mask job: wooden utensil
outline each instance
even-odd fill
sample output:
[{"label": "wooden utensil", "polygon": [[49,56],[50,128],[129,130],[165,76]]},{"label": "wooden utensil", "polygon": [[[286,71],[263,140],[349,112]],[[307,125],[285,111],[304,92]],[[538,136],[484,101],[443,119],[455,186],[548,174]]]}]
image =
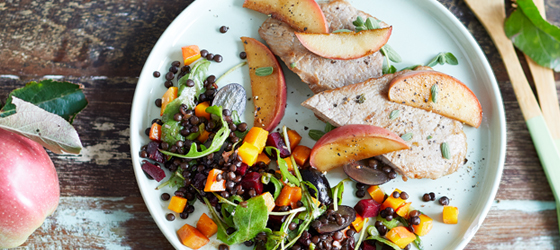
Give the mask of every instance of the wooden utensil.
[{"label": "wooden utensil", "polygon": [[[556,149],[560,152],[560,108],[553,71],[551,69],[540,66],[526,55],[525,56],[533,77],[537,92],[539,103],[544,117],[556,145]],[[546,19],[544,0],[533,0],[540,12],[542,16]]]},{"label": "wooden utensil", "polygon": [[527,80],[513,46],[512,42],[506,37],[504,29],[505,13],[505,9],[504,0],[464,0],[486,29],[494,42],[502,58],[505,65],[516,96],[540,160],[556,200],[557,215],[560,219],[560,200],[558,195],[560,195],[560,155],[556,149],[555,143],[544,119],[536,99]]}]

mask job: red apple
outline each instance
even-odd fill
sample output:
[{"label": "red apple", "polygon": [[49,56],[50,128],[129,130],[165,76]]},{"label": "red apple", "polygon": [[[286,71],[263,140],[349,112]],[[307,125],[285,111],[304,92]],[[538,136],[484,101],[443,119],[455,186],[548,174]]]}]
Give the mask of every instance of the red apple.
[{"label": "red apple", "polygon": [[[391,101],[404,104],[436,113],[462,122],[474,127],[478,128],[481,124],[483,112],[479,101],[472,91],[464,84],[456,78],[443,73],[431,70],[424,70],[420,71],[412,71],[401,75],[393,79],[390,85],[388,96]],[[437,92],[435,99],[433,95]]]},{"label": "red apple", "polygon": [[325,17],[320,7],[315,0],[245,0],[243,6],[243,7],[251,9],[271,16],[286,23],[298,31],[316,33],[329,33],[329,28]]},{"label": "red apple", "polygon": [[[273,130],[277,126],[284,115],[285,108],[287,99],[285,78],[281,67],[273,53],[262,43],[252,38],[246,37],[241,38],[247,55],[247,59],[249,67],[253,100],[255,111],[254,115],[255,117],[253,126],[262,128],[269,131]],[[258,74],[256,72],[262,70],[272,68],[272,73]]]},{"label": "red apple", "polygon": [[59,202],[60,192],[58,178],[54,165],[41,145],[23,136],[0,129],[0,248],[9,248],[18,246],[25,242],[30,235],[42,224],[46,217],[54,212]]},{"label": "red apple", "polygon": [[344,165],[348,163],[399,150],[408,149],[405,141],[394,133],[381,127],[370,125],[363,125],[353,124],[339,127],[327,133],[320,138],[312,149],[310,156],[310,165],[321,171],[326,171]]},{"label": "red apple", "polygon": [[387,43],[392,31],[392,27],[388,27],[384,28],[371,30],[365,30],[358,32],[343,32],[327,34],[303,33],[295,32],[295,34],[304,47],[315,54],[325,58],[340,60],[348,60],[363,57],[372,54],[377,51]]}]

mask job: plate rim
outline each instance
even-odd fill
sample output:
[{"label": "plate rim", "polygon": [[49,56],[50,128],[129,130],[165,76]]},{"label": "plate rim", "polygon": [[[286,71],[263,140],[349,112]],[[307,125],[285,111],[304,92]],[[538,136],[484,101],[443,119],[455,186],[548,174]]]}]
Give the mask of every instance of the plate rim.
[{"label": "plate rim", "polygon": [[[492,206],[496,195],[499,188],[505,162],[505,158],[507,147],[505,110],[504,109],[502,96],[494,73],[486,56],[473,36],[455,15],[441,3],[436,0],[421,0],[430,5],[427,9],[435,10],[451,21],[454,28],[458,28],[460,34],[467,39],[467,43],[471,45],[473,50],[477,57],[481,59],[482,66],[490,81],[489,86],[494,92],[493,98],[496,102],[498,114],[497,121],[499,129],[499,155],[496,157],[498,162],[497,166],[496,175],[492,183],[492,188],[486,201],[477,219],[470,221],[470,225],[456,249],[463,249],[472,239],[482,224]],[[145,62],[138,80],[131,106],[130,129],[130,136],[129,141],[132,146],[141,143],[139,138],[140,125],[136,123],[138,116],[142,117],[143,113],[139,109],[141,108],[140,92],[138,83],[150,75],[151,69],[148,69],[146,63],[156,56],[155,50],[162,41],[161,37],[166,37],[183,18],[191,12],[203,6],[209,0],[196,0],[191,3],[174,19],[160,36],[151,51]],[[145,178],[140,165],[141,159],[131,146],[131,159],[136,180],[138,186],[143,200],[152,218],[162,233],[173,247],[190,249],[183,245],[176,245],[170,234],[165,233],[165,222],[161,216],[156,216],[155,206],[153,202],[147,202],[148,198],[151,200],[154,197],[145,197],[148,193],[143,190],[147,187],[140,187],[140,178]]]}]

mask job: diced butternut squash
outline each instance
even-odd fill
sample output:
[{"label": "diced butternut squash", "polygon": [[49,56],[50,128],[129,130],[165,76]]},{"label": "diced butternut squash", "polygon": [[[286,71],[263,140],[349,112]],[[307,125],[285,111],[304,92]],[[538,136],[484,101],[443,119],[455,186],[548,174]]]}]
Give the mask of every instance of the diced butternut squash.
[{"label": "diced butternut squash", "polygon": [[208,120],[212,119],[210,113],[207,113],[206,110],[210,105],[210,103],[208,102],[201,102],[203,103],[199,103],[195,108],[195,115],[199,117],[204,117]]},{"label": "diced butternut squash", "polygon": [[397,245],[401,248],[405,248],[407,245],[411,243],[416,239],[416,235],[408,230],[406,227],[402,226],[398,226],[393,228],[384,236],[392,242]]},{"label": "diced butternut squash", "polygon": [[168,206],[168,209],[177,213],[182,213],[187,203],[187,199],[182,197],[176,196],[172,196],[170,202]]},{"label": "diced butternut squash", "polygon": [[458,222],[458,217],[459,211],[457,207],[449,206],[444,206],[443,211],[443,222],[446,224],[457,224]]},{"label": "diced butternut squash", "polygon": [[395,211],[398,215],[406,219],[410,218],[409,217],[409,210],[412,203],[411,202],[407,202],[402,205],[396,210]]},{"label": "diced butternut squash", "polygon": [[225,178],[223,178],[219,181],[217,181],[216,177],[223,174],[223,171],[218,169],[213,169],[209,172],[204,190],[204,192],[214,192],[225,191],[226,189],[225,182],[226,184]]},{"label": "diced butternut squash", "polygon": [[271,161],[271,159],[263,152],[261,153],[257,156],[257,162],[261,162],[261,161],[268,165]]},{"label": "diced butternut squash", "polygon": [[422,236],[426,235],[432,229],[433,225],[433,219],[432,219],[428,216],[424,214],[420,214],[419,219],[420,217],[420,224],[418,225],[412,225],[414,229],[414,231],[417,235]]},{"label": "diced butternut squash", "polygon": [[293,155],[294,159],[299,166],[303,166],[309,159],[310,153],[311,153],[311,149],[308,147],[301,145],[299,145],[295,147],[292,152],[292,157]]},{"label": "diced butternut squash", "polygon": [[258,148],[258,152],[261,154],[265,146],[268,136],[269,131],[262,129],[264,128],[256,127],[252,127],[247,134],[244,139],[244,142],[249,143],[253,145]]},{"label": "diced butternut squash", "polygon": [[191,226],[187,224],[184,225],[184,226],[180,228],[177,232],[177,234],[182,244],[192,249],[198,249],[206,245],[209,241],[208,237],[207,237],[194,227]]},{"label": "diced butternut squash", "polygon": [[296,146],[298,146],[302,138],[295,130],[288,130],[287,132],[288,138],[290,145],[291,150],[294,150]]},{"label": "diced butternut squash", "polygon": [[319,207],[321,204],[321,202],[315,198],[313,197],[311,197],[312,200],[314,204],[315,204]]},{"label": "diced butternut squash", "polygon": [[203,130],[197,138],[198,141],[204,143],[209,138],[210,132],[209,132],[205,130]]},{"label": "diced butternut squash", "polygon": [[258,148],[250,143],[244,142],[240,148],[238,150],[238,155],[242,158],[242,162],[248,165],[248,166],[252,166],[256,163],[259,152]]},{"label": "diced butternut squash", "polygon": [[[399,197],[400,198],[394,198],[391,194],[393,193],[389,194],[387,198],[383,203],[381,209],[382,210],[388,207],[390,207],[396,210],[402,205],[405,203],[405,200],[403,200]],[[400,193],[402,192],[398,189],[395,189],[394,192],[398,192]]]},{"label": "diced butternut squash", "polygon": [[158,123],[153,123],[150,129],[149,136],[150,139],[154,141],[161,141],[161,133],[162,135],[161,125],[157,124]]},{"label": "diced butternut squash", "polygon": [[290,205],[293,209],[297,207],[297,202],[301,200],[302,195],[301,188],[299,187],[292,187],[288,185],[287,185],[285,186],[284,186],[279,196],[277,197],[276,201],[276,205],[279,206],[286,206]]},{"label": "diced butternut squash", "polygon": [[204,235],[208,238],[212,236],[217,233],[218,227],[216,223],[205,213],[203,213],[198,222],[196,228]]},{"label": "diced butternut squash", "polygon": [[374,186],[370,186],[367,190],[367,191],[370,195],[372,199],[374,199],[377,203],[382,204],[385,198],[385,194],[381,188],[379,186],[375,185]]},{"label": "diced butternut squash", "polygon": [[356,232],[360,232],[362,229],[364,225],[364,218],[361,216],[357,214],[356,215],[356,219],[352,222],[352,226]]},{"label": "diced butternut squash", "polygon": [[275,202],[273,197],[271,193],[270,192],[266,192],[262,194],[261,195],[265,201],[265,205],[267,206],[269,212],[273,211],[273,210],[275,206]]},{"label": "diced butternut squash", "polygon": [[178,94],[178,88],[176,87],[170,87],[164,94],[162,98],[162,103],[160,112],[160,116],[163,115],[164,112],[166,107],[169,103],[177,98]]},{"label": "diced butternut squash", "polygon": [[181,48],[183,57],[184,65],[189,65],[193,62],[201,58],[200,50],[198,46],[196,45],[191,45],[189,46],[185,46]]}]

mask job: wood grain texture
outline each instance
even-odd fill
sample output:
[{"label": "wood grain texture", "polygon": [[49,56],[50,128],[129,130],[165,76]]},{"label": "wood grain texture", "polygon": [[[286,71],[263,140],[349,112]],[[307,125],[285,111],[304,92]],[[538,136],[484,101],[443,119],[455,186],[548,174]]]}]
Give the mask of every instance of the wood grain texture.
[{"label": "wood grain texture", "polygon": [[[63,75],[66,80],[84,85],[86,95],[90,103],[87,109],[79,115],[74,124],[80,135],[85,148],[82,156],[50,155],[56,165],[60,180],[62,199],[59,209],[30,239],[21,249],[111,249],[173,249],[153,221],[142,200],[134,177],[128,144],[130,109],[138,75],[152,47],[168,25],[191,1],[177,1],[149,0],[143,1],[113,0],[104,1],[88,0],[50,1],[25,0],[21,1],[0,1],[0,75],[9,75],[0,78],[0,99],[4,99],[11,90],[22,86],[30,80],[39,80],[45,75]],[[553,197],[531,141],[502,60],[487,33],[463,0],[440,0],[468,29],[479,43],[493,68],[504,100],[508,130],[506,164],[497,199],[508,200],[552,201]],[[560,249],[556,216],[554,210],[527,212],[493,208],[482,226],[466,249]],[[548,20],[560,26],[560,0],[545,0]],[[82,222],[73,225],[63,224],[70,214]],[[556,90],[560,93],[560,74],[555,72]],[[87,217],[101,212],[107,213],[97,220]],[[522,58],[523,68],[528,72],[526,61]]]}]

